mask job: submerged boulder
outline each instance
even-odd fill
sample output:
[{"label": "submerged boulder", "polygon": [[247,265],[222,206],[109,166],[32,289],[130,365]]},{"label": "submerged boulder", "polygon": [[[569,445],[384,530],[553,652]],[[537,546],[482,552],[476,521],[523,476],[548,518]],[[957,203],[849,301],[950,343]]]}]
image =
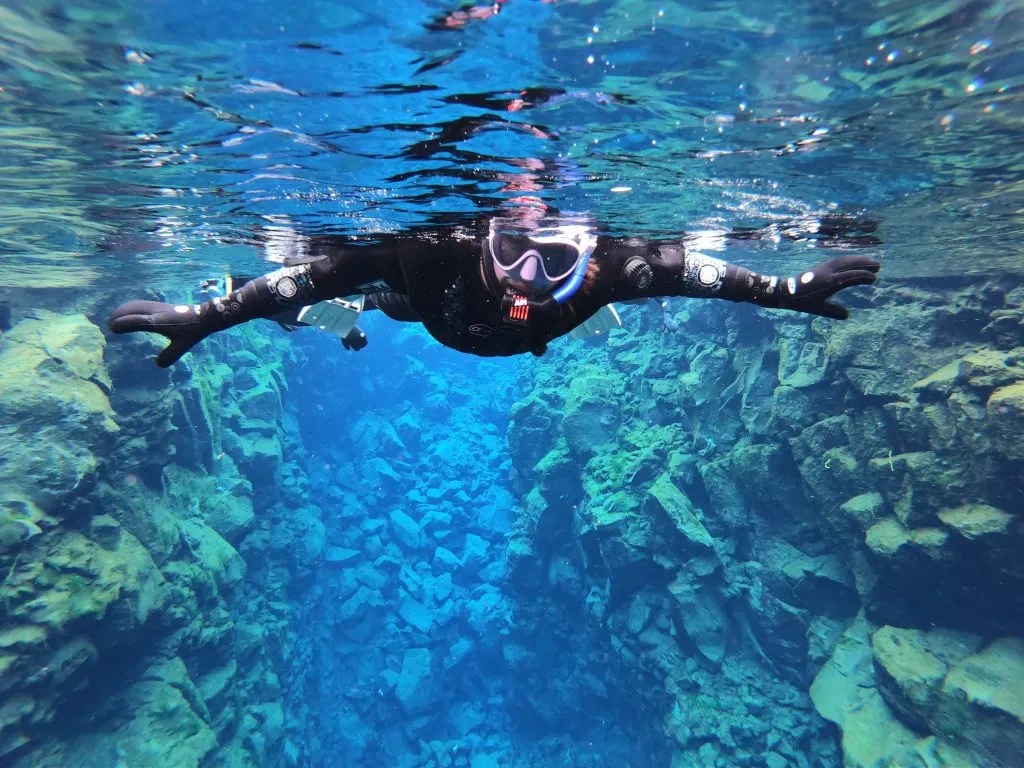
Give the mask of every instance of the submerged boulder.
[{"label": "submerged boulder", "polygon": [[684,577],[678,579],[669,585],[669,591],[677,602],[679,622],[704,659],[714,666],[720,665],[725,655],[728,632],[727,618],[716,593],[712,588],[704,585],[693,585]]},{"label": "submerged boulder", "polygon": [[968,541],[997,539],[1010,531],[1016,519],[1013,515],[986,504],[969,504],[953,509],[946,509],[937,514],[943,524]]},{"label": "submerged boulder", "polygon": [[37,309],[0,338],[0,441],[4,446],[4,460],[0,465],[0,542],[16,543],[37,532],[39,511],[58,511],[60,503],[91,480],[117,428],[108,395],[111,385],[103,361],[104,339],[100,329],[81,315],[62,315]]},{"label": "submerged boulder", "polygon": [[396,509],[391,511],[389,515],[393,536],[408,550],[414,550],[421,546],[424,540],[424,535],[420,526],[414,519],[404,512]]},{"label": "submerged boulder", "polygon": [[412,715],[421,714],[429,708],[433,701],[433,688],[431,668],[431,651],[425,648],[413,648],[405,651],[402,660],[402,666],[395,683],[395,694],[407,714]]},{"label": "submerged boulder", "polygon": [[878,765],[911,765],[919,735],[905,726],[893,715],[876,686],[870,637],[872,628],[863,616],[859,616],[842,635],[831,657],[815,678],[810,690],[811,699],[819,713],[841,729],[844,764],[848,768],[873,768]]},{"label": "submerged boulder", "polygon": [[1017,765],[1024,754],[1024,638],[1007,637],[996,641],[979,653],[964,659],[955,665],[945,679],[934,721],[938,731],[974,755],[979,764]]},{"label": "submerged boulder", "polygon": [[1024,459],[1024,442],[1019,438],[1024,431],[1024,380],[1001,388],[991,394],[986,404],[986,411],[995,439],[996,447],[1006,458],[1019,461]]},{"label": "submerged boulder", "polygon": [[980,638],[963,633],[940,629],[929,632],[885,626],[873,634],[871,643],[880,691],[887,702],[906,724],[924,732],[928,727],[928,719],[938,700],[946,674],[950,666],[973,653],[980,644]]},{"label": "submerged boulder", "polygon": [[688,496],[671,482],[667,474],[663,474],[650,486],[649,493],[657,505],[657,509],[662,511],[670,520],[674,529],[682,536],[695,553],[714,553],[715,541],[702,522]]}]

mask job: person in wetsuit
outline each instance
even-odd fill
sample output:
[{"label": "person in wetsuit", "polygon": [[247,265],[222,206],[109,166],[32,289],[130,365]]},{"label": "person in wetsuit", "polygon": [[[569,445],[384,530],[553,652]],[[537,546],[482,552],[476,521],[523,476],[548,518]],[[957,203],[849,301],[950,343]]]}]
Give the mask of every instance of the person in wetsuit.
[{"label": "person in wetsuit", "polygon": [[[311,238],[303,258],[200,304],[171,304],[138,300],[117,308],[108,323],[114,333],[148,331],[162,335],[170,342],[155,360],[160,367],[170,366],[206,336],[257,318],[291,318],[302,308],[328,299],[364,294],[368,305],[398,320],[419,321],[439,343],[478,356],[507,356],[529,352],[541,356],[550,341],[567,334],[611,302],[673,296],[723,299],[841,319],[849,313],[831,298],[845,288],[873,283],[880,263],[862,255],[844,255],[818,264],[796,276],[785,278],[758,274],[743,267],[686,249],[681,241],[596,236],[586,224],[564,219],[541,219],[529,223],[496,217],[475,230],[464,228],[381,235],[373,240],[332,235]],[[365,337],[346,338],[356,349],[365,344]]]}]

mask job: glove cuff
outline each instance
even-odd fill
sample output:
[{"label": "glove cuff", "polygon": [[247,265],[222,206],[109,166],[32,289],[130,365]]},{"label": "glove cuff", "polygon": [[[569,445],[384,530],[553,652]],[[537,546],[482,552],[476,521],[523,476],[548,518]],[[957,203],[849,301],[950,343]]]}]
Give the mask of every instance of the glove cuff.
[{"label": "glove cuff", "polygon": [[223,297],[216,297],[199,306],[197,313],[201,324],[209,332],[219,331],[256,318],[263,318],[313,303],[317,300],[311,275],[311,267],[307,264],[290,267],[286,267],[250,281]]},{"label": "glove cuff", "polygon": [[733,301],[750,303],[769,308],[788,308],[794,296],[796,285],[796,278],[782,278],[771,275],[761,275],[743,267],[731,265],[723,282],[721,297]]}]

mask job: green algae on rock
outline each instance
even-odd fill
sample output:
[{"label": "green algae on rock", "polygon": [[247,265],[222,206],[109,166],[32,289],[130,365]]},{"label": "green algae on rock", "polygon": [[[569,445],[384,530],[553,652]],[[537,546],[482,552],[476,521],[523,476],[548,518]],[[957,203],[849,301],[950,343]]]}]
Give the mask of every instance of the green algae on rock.
[{"label": "green algae on rock", "polygon": [[884,626],[872,634],[871,644],[879,687],[886,701],[905,723],[920,731],[927,731],[929,714],[934,709],[939,698],[943,683],[949,668],[978,649],[981,640],[976,636],[945,630],[924,631]]},{"label": "green algae on rock", "polygon": [[[730,638],[719,664],[726,671],[740,647],[778,674],[817,679],[810,691],[823,716],[841,725],[846,764],[867,766],[884,759],[900,765],[984,765],[975,746],[948,738],[934,725],[942,690],[957,658],[937,651],[941,637],[969,638],[972,627],[992,637],[1018,631],[1024,573],[1016,562],[1021,530],[1014,479],[1023,475],[1014,396],[1022,376],[1019,332],[1004,317],[1024,294],[960,290],[940,306],[928,285],[898,284],[876,296],[874,309],[839,325],[779,318],[746,320],[741,335],[729,310],[713,315],[702,307],[687,312],[699,340],[680,334],[633,349],[623,344],[573,351],[570,362],[579,382],[601,366],[619,369],[629,388],[607,394],[616,440],[583,453],[557,448],[569,353],[549,350],[522,411],[513,410],[511,436],[530,431],[529,445],[512,443],[514,462],[533,481],[522,489],[526,500],[545,494],[545,510],[564,524],[544,528],[543,549],[524,534],[512,578],[543,570],[529,559],[558,556],[577,565],[575,579],[560,578],[560,589],[612,595],[586,602],[612,633],[612,646],[626,663],[668,669],[699,657],[710,675],[715,668],[683,624],[710,603],[722,606]],[[678,741],[677,764],[742,758],[742,751],[718,739],[701,755],[680,693],[665,728]],[[941,627],[921,646],[938,661],[928,674],[915,672],[914,656],[901,657],[895,642],[917,637],[903,624]],[[999,334],[986,336],[993,346],[978,346],[983,325],[1000,312]],[[690,627],[716,660],[713,637]],[[677,614],[666,591],[686,598]],[[845,688],[854,666],[863,685]],[[681,685],[677,671],[666,675],[665,686]],[[969,323],[954,310],[969,307]]]},{"label": "green algae on rock", "polygon": [[0,338],[0,438],[6,447],[4,460],[0,466],[0,551],[41,532],[42,528],[55,523],[43,515],[58,512],[63,501],[82,485],[94,481],[101,455],[108,449],[118,429],[108,397],[111,385],[103,361],[104,339],[99,329],[82,315],[60,315],[44,310],[35,310]]},{"label": "green algae on rock", "polygon": [[1019,760],[1024,751],[1024,638],[1010,637],[997,640],[979,653],[961,660],[955,664],[944,681],[941,699],[933,716],[936,732],[946,735],[982,764],[988,763],[1010,765]]}]

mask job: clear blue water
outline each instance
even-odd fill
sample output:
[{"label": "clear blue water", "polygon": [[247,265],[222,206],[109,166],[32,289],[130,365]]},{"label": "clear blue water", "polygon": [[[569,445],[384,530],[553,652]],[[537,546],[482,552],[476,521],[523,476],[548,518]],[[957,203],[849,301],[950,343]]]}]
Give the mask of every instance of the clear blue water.
[{"label": "clear blue water", "polygon": [[[506,3],[497,15],[443,31],[426,28],[449,9],[443,4],[307,4],[299,11],[270,2],[99,4],[5,3],[4,146],[5,251],[11,264],[31,270],[31,257],[71,251],[67,263],[109,277],[126,266],[191,278],[255,254],[243,248],[275,216],[307,232],[382,231],[472,215],[518,196],[522,185],[551,204],[590,212],[612,232],[671,234],[717,228],[803,222],[833,209],[879,220],[897,270],[957,272],[969,253],[997,269],[1015,235],[1019,204],[1020,10],[1007,3],[887,4],[660,5],[656,3]],[[45,168],[60,182],[61,195],[23,181]],[[518,96],[525,89],[555,89],[547,100]],[[906,226],[907,210],[925,214],[926,227]],[[508,111],[518,97],[525,108]]]},{"label": "clear blue water", "polygon": [[[295,239],[318,234],[366,235],[464,223],[525,199],[587,213],[607,234],[681,238],[763,272],[787,273],[827,238],[823,221],[846,220],[887,277],[927,286],[1005,275],[1017,281],[1024,265],[1024,11],[1018,2],[507,2],[474,10],[438,1],[286,3],[281,0],[5,1],[0,7],[0,316],[5,333],[36,306],[100,319],[120,301],[159,293],[169,301],[192,301],[200,280],[225,273],[259,275]],[[219,389],[204,392],[210,425],[242,412],[244,441],[268,436],[246,393],[266,392],[266,378],[245,373],[245,361],[274,360],[279,455],[273,482],[249,467],[249,490],[214,463],[227,452],[217,427],[168,437],[156,422],[134,417],[121,421],[121,436],[139,439],[103,456],[100,486],[139,483],[172,497],[163,462],[183,464],[218,481],[216,491],[255,499],[257,523],[241,544],[249,574],[225,604],[234,622],[262,625],[267,659],[259,674],[274,669],[277,681],[237,683],[240,696],[278,702],[285,710],[283,735],[260,716],[236,714],[203,764],[693,766],[663,729],[668,693],[620,660],[582,596],[556,586],[510,588],[506,573],[506,537],[528,499],[530,481],[510,457],[510,409],[553,382],[572,376],[572,353],[550,360],[476,360],[440,347],[419,329],[365,317],[370,346],[358,354],[344,352],[333,337],[271,330],[223,334],[169,382],[219,375]],[[429,633],[394,613],[409,596],[429,605],[425,575],[414,556],[379,566],[382,583],[357,582],[354,568],[330,564],[329,548],[363,550],[395,509],[437,515],[431,529],[462,553],[468,533],[490,544],[480,572],[456,577],[456,594]],[[62,690],[66,724],[49,730],[42,715],[34,744],[65,743],[64,765],[171,765],[91,743],[87,713],[135,679],[99,646],[100,670],[115,682]],[[108,339],[116,412],[161,385],[137,350]],[[227,659],[169,631],[139,632],[126,642],[133,656],[177,642],[198,683]],[[409,648],[431,636],[434,680],[408,705],[394,693]],[[836,731],[812,718],[797,726],[814,732],[789,764],[839,765]],[[627,309],[639,343],[663,337],[656,313]],[[231,752],[244,717],[258,717],[269,751],[251,741]],[[770,682],[809,713],[805,686],[781,676]],[[468,660],[443,674],[461,636],[474,638]],[[370,602],[354,627],[345,602],[362,593]],[[707,690],[747,691],[754,673]],[[724,242],[723,233],[747,229],[757,237]],[[745,765],[763,765],[764,751],[747,753]]]}]

